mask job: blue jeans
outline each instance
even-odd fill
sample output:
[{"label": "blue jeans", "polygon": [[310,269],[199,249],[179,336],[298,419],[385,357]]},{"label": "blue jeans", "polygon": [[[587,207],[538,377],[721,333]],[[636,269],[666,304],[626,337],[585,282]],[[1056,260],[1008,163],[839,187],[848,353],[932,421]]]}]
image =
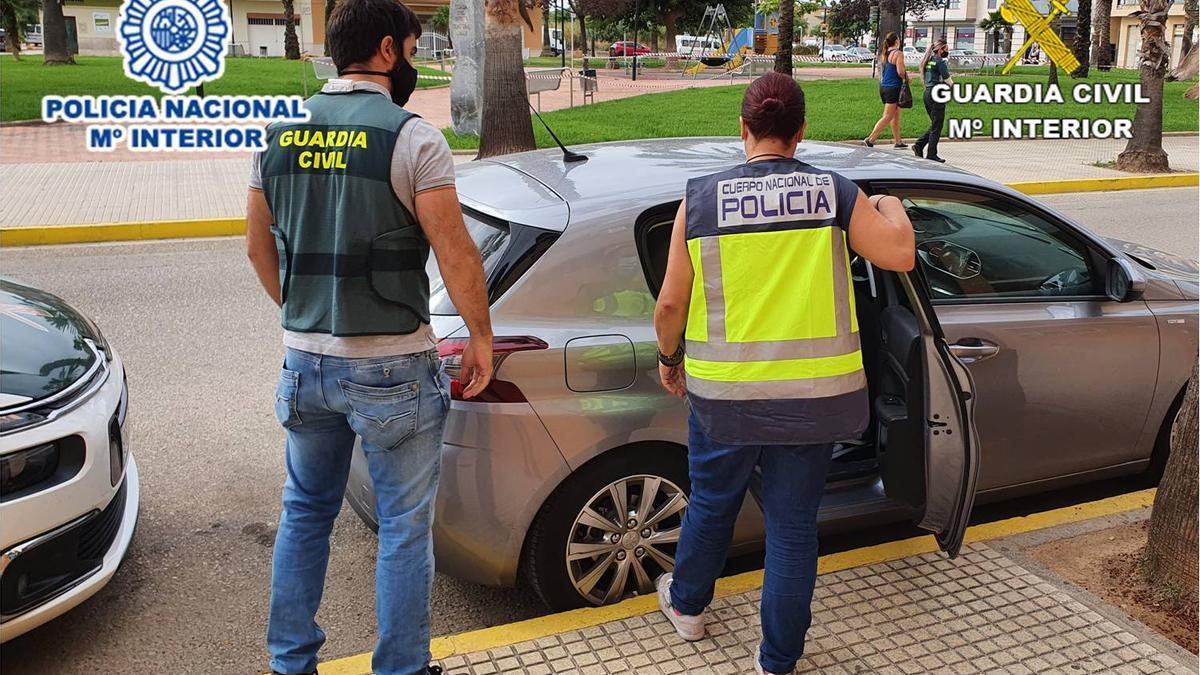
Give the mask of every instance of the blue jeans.
[{"label": "blue jeans", "polygon": [[329,537],[343,499],[356,438],[360,436],[374,486],[379,529],[376,581],[376,607],[379,636],[371,665],[376,675],[409,675],[425,672],[430,659],[430,603],[433,569],[431,529],[444,423],[449,406],[449,386],[435,351],[385,358],[351,359],[332,357],[288,349],[276,394],[276,414],[287,433],[283,509],[275,542],[267,642],[273,671],[289,674],[314,672],[325,635],[315,621],[322,594],[330,550]]},{"label": "blue jeans", "polygon": [[790,673],[804,652],[805,635],[811,623],[811,603],[816,579],[817,557],[817,513],[832,455],[832,445],[783,446],[779,445],[725,445],[709,440],[693,416],[689,421],[689,475],[692,488],[682,527],[671,588],[671,605],[683,614],[697,616],[712,602],[715,581],[723,568],[737,517],[755,466],[762,466],[762,495],[766,527],[766,554],[761,606],[763,638],[760,661],[767,672]]}]

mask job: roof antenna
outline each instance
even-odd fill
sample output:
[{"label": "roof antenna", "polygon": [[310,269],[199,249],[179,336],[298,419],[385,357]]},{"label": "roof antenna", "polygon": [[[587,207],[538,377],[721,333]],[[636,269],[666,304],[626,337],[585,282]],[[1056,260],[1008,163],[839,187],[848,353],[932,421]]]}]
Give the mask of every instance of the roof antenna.
[{"label": "roof antenna", "polygon": [[589,158],[582,154],[574,152],[568,149],[564,145],[534,107],[527,99],[527,103],[534,114],[547,130],[553,139],[563,152],[563,161],[567,163],[585,161]]}]

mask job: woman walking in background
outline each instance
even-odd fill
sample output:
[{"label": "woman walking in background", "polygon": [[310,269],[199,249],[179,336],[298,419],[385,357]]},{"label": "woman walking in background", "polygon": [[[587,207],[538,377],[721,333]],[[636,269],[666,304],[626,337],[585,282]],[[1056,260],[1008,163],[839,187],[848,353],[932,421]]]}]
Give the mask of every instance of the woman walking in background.
[{"label": "woman walking in background", "polygon": [[884,106],[883,116],[877,121],[872,132],[863,142],[869,147],[873,147],[880,134],[890,125],[896,149],[908,147],[902,140],[900,132],[900,117],[899,100],[901,88],[908,80],[903,53],[899,46],[899,39],[894,32],[889,32],[885,38],[882,59],[883,63],[880,84],[880,96]]},{"label": "woman walking in background", "polygon": [[[920,65],[924,86],[924,105],[930,119],[930,126],[912,146],[914,155],[941,163],[946,161],[939,157],[937,149],[944,121],[946,104],[934,100],[931,92],[934,86],[944,83],[953,84],[946,60],[948,53],[948,46],[944,38],[933,43],[922,58]],[[928,147],[928,154],[923,153]]]}]

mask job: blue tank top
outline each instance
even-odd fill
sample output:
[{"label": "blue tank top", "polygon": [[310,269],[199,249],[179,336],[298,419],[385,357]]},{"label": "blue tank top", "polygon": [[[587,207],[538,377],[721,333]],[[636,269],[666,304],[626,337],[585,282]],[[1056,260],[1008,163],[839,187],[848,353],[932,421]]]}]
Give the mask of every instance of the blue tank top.
[{"label": "blue tank top", "polygon": [[890,51],[887,56],[888,60],[884,63],[880,84],[880,88],[897,88],[902,85],[902,81],[894,64],[890,62]]}]

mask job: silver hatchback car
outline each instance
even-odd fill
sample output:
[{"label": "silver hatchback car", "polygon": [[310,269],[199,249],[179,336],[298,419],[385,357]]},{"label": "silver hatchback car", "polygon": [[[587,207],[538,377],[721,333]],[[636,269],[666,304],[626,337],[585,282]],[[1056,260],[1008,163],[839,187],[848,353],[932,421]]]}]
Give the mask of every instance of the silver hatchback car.
[{"label": "silver hatchback car", "polygon": [[[1170,429],[1197,351],[1197,264],[1132,244],[1102,239],[1070,219],[1009,188],[961,171],[880,150],[805,142],[796,157],[813,165],[840,172],[870,192],[896,194],[906,206],[917,233],[919,269],[898,275],[852,260],[858,317],[874,419],[866,435],[838,444],[819,517],[824,532],[909,519],[934,532],[947,553],[957,553],[973,500],[995,500],[1108,477],[1162,469]],[[603,604],[652,590],[654,576],[671,568],[688,494],[686,403],[665,394],[658,381],[652,311],[665,268],[671,223],[688,179],[742,162],[741,144],[731,139],[674,139],[611,143],[579,148],[589,161],[565,164],[557,151],[532,152],[462,165],[457,172],[461,202],[488,276],[495,340],[496,380],[480,398],[463,402],[457,382],[445,436],[434,538],[438,568],[454,576],[487,585],[528,584],[554,609]],[[466,331],[431,261],[433,323],[451,376],[455,374]],[[346,493],[354,509],[374,527],[374,495],[360,452]],[[748,498],[735,531],[735,552],[751,551],[763,543],[762,515]]]}]

